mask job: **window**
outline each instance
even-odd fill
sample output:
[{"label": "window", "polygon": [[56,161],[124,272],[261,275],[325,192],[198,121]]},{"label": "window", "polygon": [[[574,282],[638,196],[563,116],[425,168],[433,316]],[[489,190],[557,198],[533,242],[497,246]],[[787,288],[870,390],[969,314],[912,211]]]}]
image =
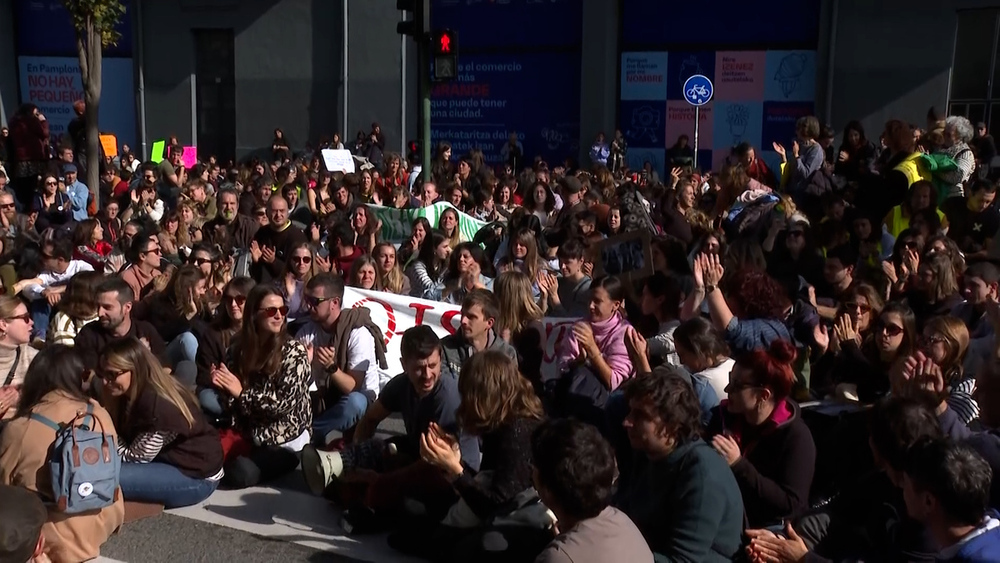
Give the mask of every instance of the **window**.
[{"label": "window", "polygon": [[1000,67],[997,54],[1000,49],[998,34],[1000,30],[1000,9],[964,10],[958,13],[958,22],[948,114],[965,116],[973,123],[986,122],[991,134],[997,135],[1000,129]]}]

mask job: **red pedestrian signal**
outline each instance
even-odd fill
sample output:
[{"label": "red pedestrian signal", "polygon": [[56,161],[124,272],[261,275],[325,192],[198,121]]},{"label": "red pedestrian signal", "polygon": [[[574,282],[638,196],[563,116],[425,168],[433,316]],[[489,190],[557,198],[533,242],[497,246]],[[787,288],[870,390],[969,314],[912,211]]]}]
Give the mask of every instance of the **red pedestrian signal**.
[{"label": "red pedestrian signal", "polygon": [[436,82],[453,80],[457,79],[459,67],[458,60],[459,45],[457,34],[450,29],[435,31],[432,35],[432,79]]},{"label": "red pedestrian signal", "polygon": [[441,30],[434,32],[432,47],[434,55],[456,55],[458,50],[457,35],[451,30]]}]

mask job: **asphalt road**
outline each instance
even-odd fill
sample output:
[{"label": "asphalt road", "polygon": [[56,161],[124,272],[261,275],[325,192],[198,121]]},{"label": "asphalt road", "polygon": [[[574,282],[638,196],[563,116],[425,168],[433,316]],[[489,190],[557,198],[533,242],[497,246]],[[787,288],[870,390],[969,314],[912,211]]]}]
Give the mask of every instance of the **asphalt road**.
[{"label": "asphalt road", "polygon": [[[153,563],[239,562],[243,563],[340,562],[378,561],[387,563],[411,560],[400,556],[387,547],[384,536],[348,536],[339,528],[340,512],[335,506],[308,493],[300,472],[296,470],[275,483],[243,491],[218,491],[201,505],[162,513],[156,516],[128,523],[102,547],[100,562]],[[379,436],[384,438],[405,432],[401,419],[394,417],[381,424]]]}]

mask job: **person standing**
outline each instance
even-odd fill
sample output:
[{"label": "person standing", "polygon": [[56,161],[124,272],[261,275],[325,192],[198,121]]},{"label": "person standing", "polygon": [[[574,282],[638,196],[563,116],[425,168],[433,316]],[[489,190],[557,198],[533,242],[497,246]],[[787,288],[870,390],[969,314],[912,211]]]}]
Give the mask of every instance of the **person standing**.
[{"label": "person standing", "polygon": [[70,163],[63,166],[63,174],[65,178],[65,184],[72,206],[72,216],[74,221],[79,222],[86,220],[89,216],[88,209],[91,194],[87,186],[79,180],[78,170],[75,164]]}]

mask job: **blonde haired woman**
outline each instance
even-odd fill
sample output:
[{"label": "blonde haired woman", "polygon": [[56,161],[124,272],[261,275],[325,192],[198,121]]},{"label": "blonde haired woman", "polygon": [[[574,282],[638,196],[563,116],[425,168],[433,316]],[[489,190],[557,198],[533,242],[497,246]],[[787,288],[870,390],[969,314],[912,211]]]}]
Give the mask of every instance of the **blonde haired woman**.
[{"label": "blonde haired woman", "polygon": [[377,244],[372,254],[377,266],[378,285],[385,291],[401,295],[409,295],[411,287],[409,279],[404,273],[397,259],[396,247],[391,242],[382,242]]},{"label": "blonde haired woman", "polygon": [[214,492],[223,475],[223,453],[219,436],[201,410],[195,395],[183,387],[160,363],[145,345],[133,337],[109,342],[102,352],[97,373],[102,383],[102,403],[110,413],[120,436],[119,451],[122,457],[120,483],[124,499],[162,504],[167,508],[189,506],[203,501]]},{"label": "blonde haired woman", "polygon": [[[430,559],[467,560],[470,553],[455,550],[466,540],[488,530],[487,525],[496,518],[508,515],[516,498],[532,486],[532,472],[530,454],[530,437],[544,418],[542,406],[529,381],[519,373],[516,361],[497,350],[487,350],[473,355],[464,363],[459,380],[460,405],[456,414],[462,433],[480,437],[482,461],[478,472],[463,464],[456,439],[433,422],[421,438],[421,458],[438,468],[461,497],[440,524],[430,521],[424,526],[416,526],[398,534],[391,544],[402,551]],[[517,535],[517,544],[510,549],[525,547],[524,542],[537,543],[538,553],[552,537],[539,528],[537,537]]]},{"label": "blonde haired woman", "polygon": [[516,270],[500,273],[494,284],[494,289],[499,305],[499,314],[494,329],[498,335],[513,346],[519,352],[521,370],[527,378],[540,388],[541,382],[540,370],[544,351],[543,342],[544,328],[542,324],[543,311],[532,295],[532,280],[523,272]]},{"label": "blonde haired woman", "polygon": [[18,297],[6,295],[0,297],[0,379],[0,418],[10,418],[18,405],[20,389],[30,366],[38,351],[30,345],[33,323],[27,307]]}]

